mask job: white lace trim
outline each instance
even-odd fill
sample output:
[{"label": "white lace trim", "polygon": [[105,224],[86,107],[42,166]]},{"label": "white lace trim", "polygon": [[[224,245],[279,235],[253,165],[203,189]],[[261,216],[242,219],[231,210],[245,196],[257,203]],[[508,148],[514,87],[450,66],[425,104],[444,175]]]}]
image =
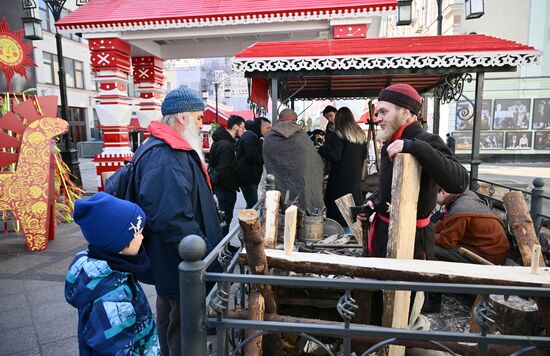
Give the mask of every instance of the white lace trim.
[{"label": "white lace trim", "polygon": [[522,52],[459,54],[410,54],[383,56],[355,57],[325,57],[267,58],[234,58],[232,65],[234,71],[243,72],[301,71],[346,70],[396,69],[401,68],[407,69],[414,68],[445,68],[456,67],[460,68],[477,67],[492,67],[515,66],[538,62],[541,55],[539,51]]},{"label": "white lace trim", "polygon": [[89,33],[162,29],[188,28],[254,24],[310,21],[357,18],[367,16],[379,16],[395,10],[393,6],[367,7],[359,9],[337,9],[327,10],[289,11],[277,13],[263,14],[256,14],[232,16],[221,16],[204,18],[188,19],[156,20],[124,21],[117,21],[112,23],[92,24],[62,24],[58,26],[61,33],[73,33],[82,32]]}]

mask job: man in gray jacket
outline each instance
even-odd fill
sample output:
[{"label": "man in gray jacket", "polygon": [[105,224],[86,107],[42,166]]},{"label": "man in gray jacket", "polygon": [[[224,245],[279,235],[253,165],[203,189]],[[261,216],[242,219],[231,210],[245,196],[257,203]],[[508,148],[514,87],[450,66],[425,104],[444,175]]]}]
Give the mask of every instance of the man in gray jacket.
[{"label": "man in gray jacket", "polygon": [[301,126],[296,123],[297,115],[292,109],[283,109],[279,115],[278,121],[264,139],[263,156],[267,173],[275,176],[276,190],[279,190],[284,198],[288,190],[291,201],[298,197],[298,206],[302,209],[314,209],[324,207],[322,191],[323,171],[323,162],[310,139]]}]

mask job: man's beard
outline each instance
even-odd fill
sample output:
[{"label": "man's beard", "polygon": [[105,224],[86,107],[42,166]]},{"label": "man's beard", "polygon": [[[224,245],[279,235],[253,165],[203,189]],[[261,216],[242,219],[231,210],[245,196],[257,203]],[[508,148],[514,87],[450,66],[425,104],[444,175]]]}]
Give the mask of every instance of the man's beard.
[{"label": "man's beard", "polygon": [[392,120],[386,124],[384,129],[380,131],[378,136],[379,140],[385,141],[388,142],[401,126],[401,125],[398,114],[393,120]]},{"label": "man's beard", "polygon": [[188,124],[185,129],[181,134],[181,136],[191,147],[195,151],[196,151],[200,158],[203,162],[205,161],[203,152],[202,148],[203,144],[199,131],[195,124],[194,120],[189,120]]}]

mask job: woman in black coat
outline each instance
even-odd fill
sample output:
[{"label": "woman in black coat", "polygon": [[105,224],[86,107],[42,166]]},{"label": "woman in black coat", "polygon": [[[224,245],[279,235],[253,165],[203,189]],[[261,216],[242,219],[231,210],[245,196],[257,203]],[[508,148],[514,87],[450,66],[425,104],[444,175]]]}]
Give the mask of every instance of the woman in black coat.
[{"label": "woman in black coat", "polygon": [[330,170],[325,197],[325,203],[327,210],[327,217],[336,220],[343,226],[348,226],[335,204],[335,200],[351,192],[357,205],[363,204],[364,199],[361,188],[362,172],[363,163],[367,154],[367,141],[365,133],[356,122],[350,109],[346,107],[342,107],[337,111],[334,126],[334,132],[327,131],[325,139],[325,145],[319,148],[320,155],[331,163]]}]

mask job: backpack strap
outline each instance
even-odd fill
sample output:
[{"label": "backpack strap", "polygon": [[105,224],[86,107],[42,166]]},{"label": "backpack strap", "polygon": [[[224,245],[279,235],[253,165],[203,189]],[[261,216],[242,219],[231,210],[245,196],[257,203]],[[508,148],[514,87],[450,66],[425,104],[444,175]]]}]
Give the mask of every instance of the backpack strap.
[{"label": "backpack strap", "polygon": [[143,149],[139,154],[135,154],[133,158],[132,157],[132,162],[134,166],[135,167],[139,161],[144,155],[147,152],[156,147],[162,146],[166,146],[167,145],[164,141],[158,140],[160,142],[153,143]]}]

